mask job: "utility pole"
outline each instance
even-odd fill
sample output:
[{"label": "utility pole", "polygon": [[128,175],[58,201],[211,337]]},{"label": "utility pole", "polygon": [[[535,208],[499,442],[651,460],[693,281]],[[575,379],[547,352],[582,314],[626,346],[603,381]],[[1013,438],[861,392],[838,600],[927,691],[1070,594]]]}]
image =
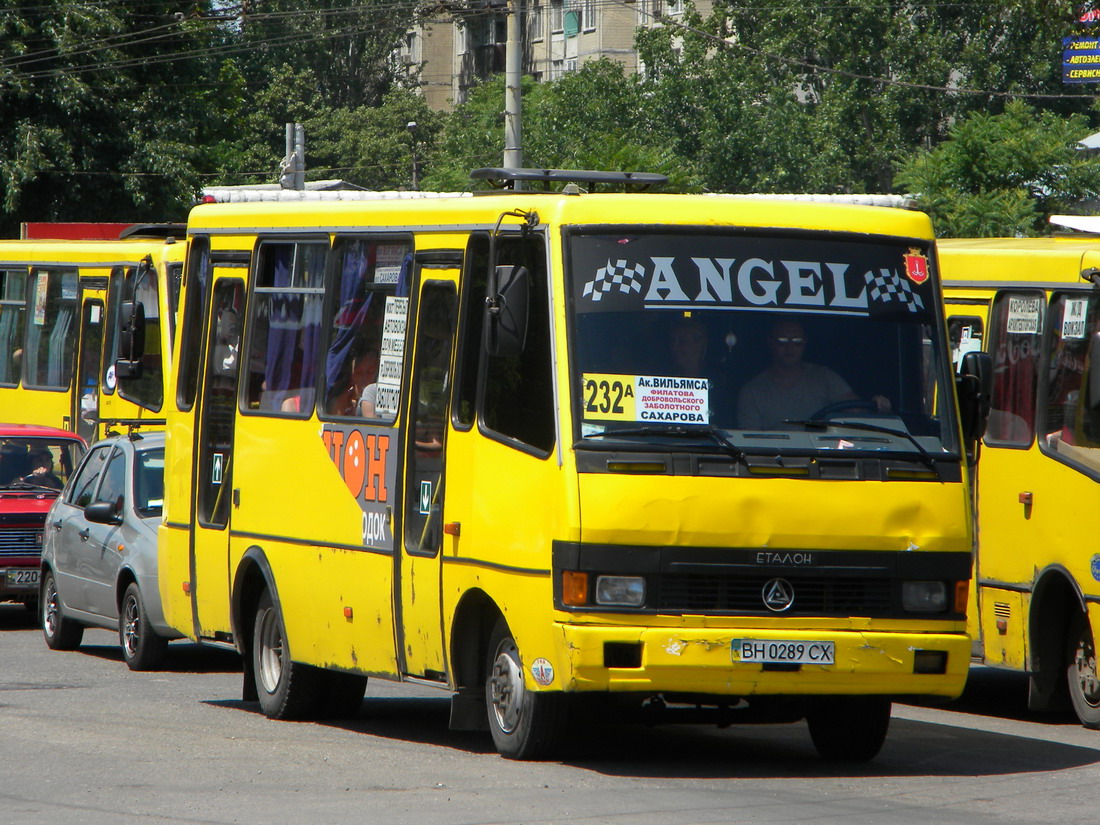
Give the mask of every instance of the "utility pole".
[{"label": "utility pole", "polygon": [[[506,65],[505,136],[503,164],[505,168],[518,168],[523,166],[522,149],[521,104],[522,40],[522,0],[509,0],[507,15]],[[521,187],[518,180],[515,185],[517,189]]]},{"label": "utility pole", "polygon": [[280,171],[280,184],[283,189],[305,190],[305,142],[304,127],[298,123],[286,123],[285,142],[286,153]]}]

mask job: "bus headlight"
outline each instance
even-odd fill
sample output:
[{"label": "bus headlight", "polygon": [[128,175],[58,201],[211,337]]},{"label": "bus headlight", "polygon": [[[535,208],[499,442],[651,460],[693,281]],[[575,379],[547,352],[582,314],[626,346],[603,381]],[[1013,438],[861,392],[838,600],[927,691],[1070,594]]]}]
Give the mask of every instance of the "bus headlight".
[{"label": "bus headlight", "polygon": [[902,586],[902,606],[905,611],[930,613],[935,612],[944,612],[948,609],[947,590],[945,583],[941,581],[903,581]]},{"label": "bus headlight", "polygon": [[645,600],[645,582],[644,577],[602,575],[597,577],[596,586],[596,603],[601,605],[639,607],[643,605]]}]

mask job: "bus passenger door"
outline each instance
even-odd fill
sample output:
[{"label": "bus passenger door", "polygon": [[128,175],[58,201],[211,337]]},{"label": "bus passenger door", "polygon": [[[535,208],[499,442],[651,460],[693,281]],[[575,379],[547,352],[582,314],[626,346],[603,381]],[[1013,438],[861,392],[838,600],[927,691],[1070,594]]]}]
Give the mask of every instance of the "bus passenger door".
[{"label": "bus passenger door", "polygon": [[229,528],[232,488],[233,454],[242,326],[245,302],[245,284],[238,277],[215,281],[210,309],[204,373],[200,397],[199,423],[195,447],[196,463],[192,533],[191,577],[194,617],[197,634],[207,638],[230,631],[229,604]]},{"label": "bus passenger door", "polygon": [[97,438],[99,430],[96,421],[98,415],[100,390],[100,373],[102,361],[104,318],[104,303],[101,297],[85,297],[82,308],[77,369],[72,397],[72,429],[91,443]]},{"label": "bus passenger door", "polygon": [[[441,604],[441,553],[443,522],[445,447],[456,320],[458,270],[431,269],[430,280],[423,280],[416,313],[415,337],[410,388],[410,407],[406,432],[402,551],[398,557],[399,629],[402,673],[442,681],[446,679]],[[421,279],[429,270],[421,269]]]}]

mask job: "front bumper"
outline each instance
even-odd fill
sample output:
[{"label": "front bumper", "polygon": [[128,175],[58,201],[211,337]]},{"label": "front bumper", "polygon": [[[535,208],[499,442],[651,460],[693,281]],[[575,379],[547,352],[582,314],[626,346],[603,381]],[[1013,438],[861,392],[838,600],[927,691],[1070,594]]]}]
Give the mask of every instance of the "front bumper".
[{"label": "front bumper", "polygon": [[[970,638],[963,633],[924,633],[900,631],[855,631],[723,628],[644,628],[561,624],[560,678],[540,687],[553,690],[707,694],[722,696],[876,694],[956,697],[963,691],[970,660]],[[831,665],[766,665],[733,661],[733,640],[831,642],[835,643],[835,663]],[[945,653],[943,673],[916,672],[917,650]],[[637,661],[622,667],[622,650],[636,649]],[[545,670],[538,675],[546,682]]]}]

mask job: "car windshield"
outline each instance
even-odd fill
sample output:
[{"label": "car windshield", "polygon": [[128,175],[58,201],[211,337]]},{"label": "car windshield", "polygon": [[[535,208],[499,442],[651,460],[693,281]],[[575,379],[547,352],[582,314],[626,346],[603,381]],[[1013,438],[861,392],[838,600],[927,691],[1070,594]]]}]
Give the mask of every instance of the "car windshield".
[{"label": "car windshield", "polygon": [[915,453],[919,460],[958,454],[946,346],[926,248],[898,240],[870,240],[828,236],[635,231],[576,233],[568,238],[572,314],[572,363],[578,448],[734,449],[738,455],[848,451]]},{"label": "car windshield", "polygon": [[82,443],[73,439],[40,437],[0,437],[0,489],[17,490],[23,489],[60,491],[72,473],[84,451]]},{"label": "car windshield", "polygon": [[164,489],[164,448],[157,448],[136,452],[136,460],[134,485],[135,489],[135,510],[143,517],[159,517],[162,513]]}]

